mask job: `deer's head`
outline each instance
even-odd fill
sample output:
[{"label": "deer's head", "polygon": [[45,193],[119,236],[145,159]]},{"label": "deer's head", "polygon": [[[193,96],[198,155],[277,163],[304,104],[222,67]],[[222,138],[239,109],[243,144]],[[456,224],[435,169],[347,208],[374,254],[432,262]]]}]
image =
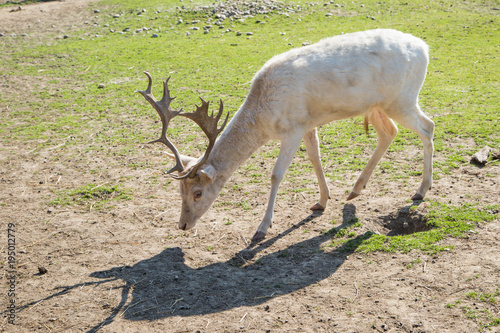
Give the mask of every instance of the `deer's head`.
[{"label": "deer's head", "polygon": [[[175,166],[166,172],[175,179],[180,180],[180,190],[182,201],[182,209],[178,227],[183,230],[187,230],[192,228],[196,225],[197,221],[210,207],[219,194],[220,187],[216,185],[217,172],[213,166],[207,163],[209,155],[214,146],[217,136],[221,133],[228,121],[229,113],[226,117],[222,125],[218,128],[218,123],[223,113],[223,105],[221,100],[218,113],[214,116],[213,112],[209,116],[208,111],[209,103],[201,99],[202,105],[197,107],[196,111],[189,113],[183,113],[182,109],[178,110],[174,110],[170,107],[170,103],[176,97],[170,97],[170,92],[168,88],[168,79],[163,83],[164,89],[163,95],[161,100],[157,101],[154,97],[151,90],[152,84],[152,77],[147,71],[145,73],[149,80],[148,86],[145,91],[139,91],[158,113],[162,122],[162,132],[160,138],[147,143],[153,143],[157,142],[165,144],[173,153],[167,155],[175,160]],[[183,116],[189,118],[199,125],[209,140],[208,148],[203,156],[199,158],[194,158],[180,154],[176,148],[166,136],[170,120],[177,115]],[[177,175],[171,174],[177,171]]]}]

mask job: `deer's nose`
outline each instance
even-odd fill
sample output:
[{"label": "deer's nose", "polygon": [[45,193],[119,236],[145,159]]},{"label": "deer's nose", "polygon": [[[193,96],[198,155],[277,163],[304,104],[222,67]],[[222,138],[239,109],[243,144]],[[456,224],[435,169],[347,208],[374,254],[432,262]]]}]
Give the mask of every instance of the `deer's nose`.
[{"label": "deer's nose", "polygon": [[184,225],[178,227],[181,228],[179,229],[186,230],[187,224],[182,224]]}]

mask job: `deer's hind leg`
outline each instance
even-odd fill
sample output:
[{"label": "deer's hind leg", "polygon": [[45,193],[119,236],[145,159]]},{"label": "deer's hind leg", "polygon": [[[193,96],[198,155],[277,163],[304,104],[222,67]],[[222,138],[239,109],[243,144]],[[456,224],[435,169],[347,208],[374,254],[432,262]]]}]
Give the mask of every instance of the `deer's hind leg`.
[{"label": "deer's hind leg", "polygon": [[433,144],[434,122],[423,113],[417,103],[408,106],[404,106],[400,108],[406,112],[399,112],[389,116],[403,126],[415,132],[419,137],[423,143],[424,157],[423,179],[421,184],[415,195],[412,196],[411,200],[421,200],[425,197],[426,193],[432,186],[432,164],[434,148]]},{"label": "deer's hind leg", "polygon": [[370,124],[372,124],[376,131],[378,136],[378,143],[376,148],[368,163],[357,180],[352,191],[346,200],[351,200],[358,196],[365,187],[374,169],[394,139],[398,132],[397,128],[393,121],[379,108],[373,108],[366,116]]},{"label": "deer's hind leg", "polygon": [[317,129],[315,128],[306,133],[303,138],[307,154],[312,163],[314,170],[318,180],[320,191],[320,198],[318,202],[309,209],[314,211],[319,210],[325,210],[327,202],[330,197],[329,192],[324,173],[321,163],[319,147],[319,140],[317,134]]}]

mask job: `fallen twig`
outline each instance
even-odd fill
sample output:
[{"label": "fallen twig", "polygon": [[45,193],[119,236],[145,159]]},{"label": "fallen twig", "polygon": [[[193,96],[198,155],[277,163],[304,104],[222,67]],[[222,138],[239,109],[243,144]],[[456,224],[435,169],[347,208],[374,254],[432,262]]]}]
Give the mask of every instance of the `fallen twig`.
[{"label": "fallen twig", "polygon": [[355,283],[353,283],[353,287],[354,286],[356,290],[356,294],[354,298],[352,299],[351,303],[353,303],[355,301],[359,294],[359,291]]},{"label": "fallen twig", "polygon": [[268,298],[271,298],[275,296],[275,295],[274,291],[271,295],[263,296],[261,296],[253,298],[253,300]]},{"label": "fallen twig", "polygon": [[142,223],[144,223],[142,219],[137,215],[135,211],[133,211],[133,215]]}]

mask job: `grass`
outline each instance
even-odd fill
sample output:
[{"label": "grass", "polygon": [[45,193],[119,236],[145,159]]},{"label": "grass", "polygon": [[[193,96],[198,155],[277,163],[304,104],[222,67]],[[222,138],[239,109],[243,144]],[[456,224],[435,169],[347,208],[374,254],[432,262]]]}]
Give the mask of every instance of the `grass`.
[{"label": "grass", "polygon": [[476,300],[493,304],[497,304],[497,299],[496,299],[500,294],[499,290],[494,291],[496,292],[490,293],[478,293],[474,291],[472,292],[467,293],[465,296],[470,299]]},{"label": "grass", "polygon": [[118,185],[104,185],[88,184],[72,190],[59,192],[58,196],[50,202],[51,205],[58,206],[76,205],[83,206],[89,210],[95,209],[96,210],[100,210],[106,208],[106,204],[111,201],[128,200],[132,199],[130,191],[123,189]]},{"label": "grass", "polygon": [[449,251],[454,247],[440,242],[449,237],[465,237],[478,226],[498,218],[498,210],[500,206],[485,207],[484,209],[478,209],[472,205],[466,205],[459,207],[436,202],[432,202],[429,213],[422,218],[425,219],[426,227],[431,229],[426,231],[413,233],[405,235],[388,236],[367,231],[358,236],[362,229],[362,223],[357,221],[354,223],[348,223],[335,228],[330,229],[327,233],[332,235],[332,241],[328,246],[337,248],[341,251],[346,252],[350,252],[354,251],[364,253],[379,251],[397,253],[408,253],[414,250],[418,250],[431,255],[443,251]]},{"label": "grass", "polygon": [[477,323],[480,332],[484,332],[500,325],[500,317],[495,317],[496,310],[497,298],[500,294],[498,289],[493,292],[487,293],[473,291],[467,292],[464,299],[459,299],[451,303],[446,304],[445,308],[450,309],[459,308],[465,317]]},{"label": "grass", "polygon": [[[26,91],[0,89],[0,142],[7,147],[25,145],[32,149],[60,147],[51,158],[58,163],[66,155],[87,159],[98,154],[111,166],[122,165],[122,160],[132,155],[139,144],[156,138],[159,128],[156,114],[134,90],[146,88],[147,83],[142,71],[149,70],[155,79],[153,90],[157,97],[161,93],[160,80],[171,75],[170,88],[176,98],[173,107],[192,111],[199,95],[212,102],[222,98],[226,109],[234,113],[245,98],[253,75],[268,59],[281,52],[337,34],[376,28],[394,28],[420,36],[430,45],[431,59],[426,80],[420,96],[420,105],[436,122],[435,141],[435,179],[454,173],[467,162],[473,153],[485,145],[499,147],[500,102],[497,97],[500,86],[500,59],[497,52],[500,41],[498,12],[491,10],[496,1],[363,1],[364,7],[354,2],[346,2],[340,5],[313,6],[303,1],[289,1],[295,12],[269,14],[225,23],[225,29],[213,28],[206,34],[191,27],[203,27],[212,16],[195,6],[202,4],[209,5],[211,1],[184,2],[185,9],[179,8],[179,1],[104,0],[92,5],[101,11],[95,15],[88,9],[89,23],[67,33],[68,39],[55,34],[42,43],[33,43],[30,37],[0,38],[1,55],[0,70],[7,79],[29,81],[33,89]],[[340,229],[330,230],[335,244],[346,250],[406,252],[416,249],[430,253],[452,249],[441,241],[447,237],[464,237],[479,224],[498,218],[485,207],[457,206],[434,203],[426,221],[433,229],[409,235],[389,237],[362,231],[358,221]],[[326,172],[331,181],[350,185],[350,175],[363,169],[376,144],[376,134],[365,136],[360,119],[335,122],[321,127],[319,132],[323,162],[330,165]],[[413,177],[421,177],[422,154],[404,161],[393,161],[399,153],[415,147],[421,152],[421,144],[416,134],[402,128],[374,175],[390,174],[390,179],[403,183]],[[60,205],[71,204],[97,208],[112,200],[129,198],[132,194],[119,187],[88,185],[59,195],[51,204]],[[198,154],[205,148],[199,132],[188,120],[175,118],[168,133],[184,154]],[[256,159],[271,166],[279,151],[279,145],[271,142],[265,151],[257,153]],[[252,163],[245,166],[251,183],[262,183],[266,175]],[[309,164],[294,163],[287,174],[292,183],[310,168]],[[138,160],[125,164],[131,169],[151,168],[152,162]],[[219,206],[251,209],[247,200],[238,204],[223,202]],[[253,36],[237,35],[238,32],[253,32]],[[23,99],[23,94],[29,94],[31,98]],[[297,155],[305,157],[302,149]]]}]

